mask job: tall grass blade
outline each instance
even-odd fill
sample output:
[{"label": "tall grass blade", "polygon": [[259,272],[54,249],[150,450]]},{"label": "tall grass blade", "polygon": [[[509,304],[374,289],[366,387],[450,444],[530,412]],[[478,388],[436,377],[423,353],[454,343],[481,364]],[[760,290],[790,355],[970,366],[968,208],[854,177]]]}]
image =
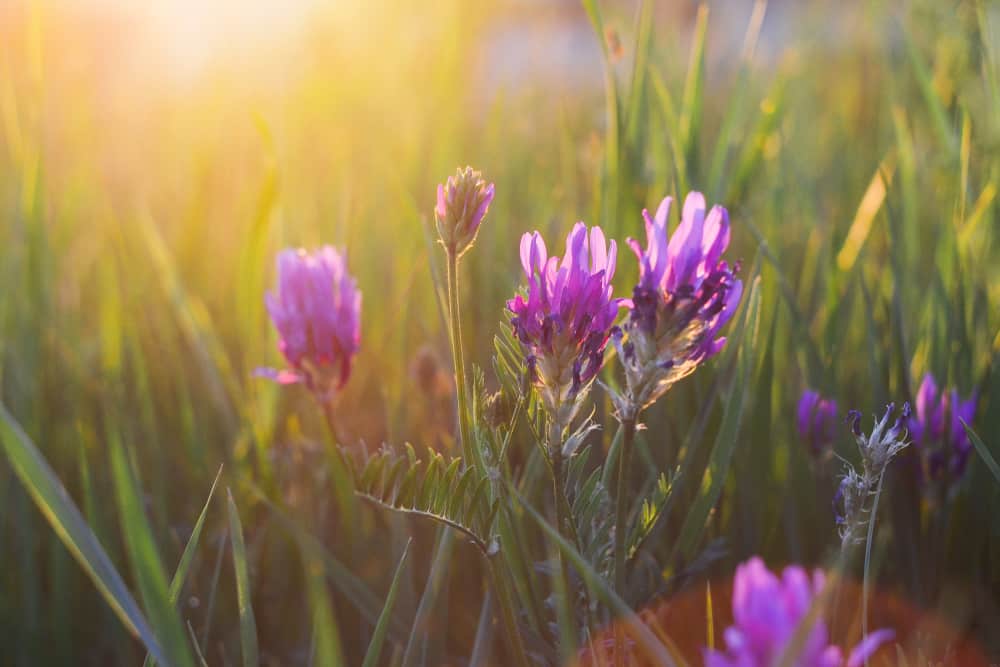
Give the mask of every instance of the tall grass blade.
[{"label": "tall grass blade", "polygon": [[524,497],[511,485],[510,491],[527,513],[538,525],[546,535],[559,549],[580,574],[588,588],[620,617],[617,622],[624,623],[628,634],[634,639],[639,649],[652,664],[670,667],[685,664],[676,651],[665,645],[649,627],[643,623],[627,603],[616,594],[578,551],[528,503]]},{"label": "tall grass blade", "polygon": [[752,284],[745,308],[741,331],[740,349],[736,361],[736,371],[725,407],[723,420],[714,444],[709,464],[702,479],[702,490],[687,514],[674,549],[674,556],[681,555],[686,561],[692,558],[705,528],[706,522],[722,491],[722,486],[725,482],[736,444],[752,370],[760,316],[760,278],[756,277]]},{"label": "tall grass blade", "polygon": [[231,491],[227,490],[228,498],[228,511],[232,544],[234,572],[235,571],[239,612],[239,621],[242,657],[244,667],[257,667],[259,663],[259,656],[256,629],[256,623],[251,600],[251,593],[246,550],[241,521]]},{"label": "tall grass blade", "polygon": [[170,664],[160,643],[132,595],[94,534],[86,523],[64,487],[39,451],[4,406],[0,403],[0,442],[16,475],[49,524],[95,585],[100,593],[130,633],[140,639],[150,653],[163,665]]},{"label": "tall grass blade", "polygon": [[1000,482],[1000,465],[992,454],[989,449],[978,435],[964,420],[960,418],[962,425],[977,451],[989,470],[999,484]]},{"label": "tall grass blade", "polygon": [[[194,526],[170,584],[169,593],[170,604],[176,605],[179,596],[184,584],[200,539],[201,534],[210,504],[222,472],[222,466],[220,466],[202,510]],[[143,665],[151,667],[157,663],[148,653]]]},{"label": "tall grass blade", "polygon": [[109,445],[112,473],[121,521],[122,538],[147,612],[162,641],[170,664],[188,667],[193,667],[193,659],[179,614],[170,598],[167,578],[148,522],[143,510],[142,502],[127,459],[124,447],[117,434],[111,434]]},{"label": "tall grass blade", "polygon": [[374,667],[379,664],[379,660],[388,629],[404,566],[407,560],[411,541],[408,541],[401,556],[386,598],[386,602],[380,615],[366,653],[362,667]]}]

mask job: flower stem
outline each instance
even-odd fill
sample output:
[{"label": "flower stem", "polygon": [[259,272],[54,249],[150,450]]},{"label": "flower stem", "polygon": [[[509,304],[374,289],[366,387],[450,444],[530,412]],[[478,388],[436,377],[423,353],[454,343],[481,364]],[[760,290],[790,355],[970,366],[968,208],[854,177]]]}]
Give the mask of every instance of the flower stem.
[{"label": "flower stem", "polygon": [[[865,553],[863,576],[862,599],[862,640],[867,639],[868,633],[868,603],[870,579],[870,569],[871,551],[877,512],[884,478],[884,470],[879,477],[872,508],[869,518],[868,530]],[[869,663],[869,658],[867,654],[865,656],[865,663],[866,667]]]},{"label": "flower stem", "polygon": [[[626,483],[636,425],[635,416],[622,421],[623,437],[618,458],[617,484],[615,502],[614,562],[615,590],[619,597],[626,599],[625,591],[626,585],[626,544],[628,505],[627,483]],[[615,665],[621,667],[625,664],[625,639],[622,624],[615,623]]]},{"label": "flower stem", "polygon": [[[557,419],[553,418],[550,426],[548,450],[552,470],[556,528],[560,535],[575,545],[577,541],[570,536],[575,532],[570,530],[570,519],[566,512],[565,477],[565,469],[562,445],[563,424]],[[557,549],[558,567],[558,575],[562,591],[561,600],[557,594],[557,611],[561,636],[560,654],[564,662],[571,659],[575,656],[577,641],[571,601],[574,596],[574,592],[570,578],[567,563],[561,551]]]},{"label": "flower stem", "polygon": [[[474,467],[485,474],[485,466],[472,440],[461,328],[460,305],[458,285],[458,255],[454,246],[446,247],[447,267],[448,314],[455,380],[459,429],[459,437],[466,465]],[[502,571],[496,556],[486,555],[493,587],[500,605],[500,610],[510,647],[517,664],[523,667],[530,664],[516,620],[513,601],[504,580]]]},{"label": "flower stem", "polygon": [[447,281],[449,322],[456,390],[459,427],[459,437],[464,457],[468,465],[476,465],[478,461],[474,451],[469,420],[467,390],[464,361],[464,353],[461,335],[460,304],[458,288],[458,259],[455,248],[449,246],[446,250],[447,260]]}]

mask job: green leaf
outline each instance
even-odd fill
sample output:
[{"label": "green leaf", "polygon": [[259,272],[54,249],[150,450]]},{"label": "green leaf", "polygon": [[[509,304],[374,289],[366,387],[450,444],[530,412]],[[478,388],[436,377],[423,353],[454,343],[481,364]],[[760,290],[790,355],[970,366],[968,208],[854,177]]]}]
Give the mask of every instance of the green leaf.
[{"label": "green leaf", "polygon": [[980,456],[999,484],[1000,482],[1000,466],[988,448],[978,435],[963,419],[959,418],[966,432]]},{"label": "green leaf", "polygon": [[168,581],[150,527],[144,512],[142,502],[121,442],[117,434],[112,434],[109,441],[112,474],[121,521],[122,538],[147,612],[162,641],[169,664],[193,667],[193,657],[187,643],[187,637],[175,606],[170,599]]},{"label": "green leaf", "polygon": [[746,399],[746,388],[749,383],[760,313],[760,280],[758,276],[753,282],[745,309],[741,332],[741,344],[736,363],[736,372],[725,407],[723,421],[714,444],[709,464],[702,478],[702,490],[687,514],[674,549],[674,557],[681,555],[686,562],[692,558],[704,530],[706,521],[720,494],[730,466]]},{"label": "green leaf", "polygon": [[642,622],[632,609],[612,590],[579,552],[527,502],[524,498],[514,487],[509,486],[511,495],[516,498],[527,513],[566,557],[581,576],[587,587],[620,617],[617,622],[624,623],[626,631],[635,641],[638,648],[653,664],[670,666],[686,664],[676,650],[666,646],[648,626]]},{"label": "green leaf", "polygon": [[328,592],[321,560],[309,548],[300,548],[308,590],[308,594],[312,617],[313,643],[316,663],[325,667],[338,667],[344,664],[342,652],[340,634],[334,608]]},{"label": "green leaf", "polygon": [[362,667],[373,667],[377,665],[388,629],[397,594],[403,568],[406,562],[411,541],[408,541],[398,564],[387,595],[386,601],[377,623],[363,662]]},{"label": "green leaf", "polygon": [[122,578],[62,484],[39,451],[4,406],[0,403],[0,442],[16,475],[49,524],[95,585],[100,593],[130,633],[140,639],[150,653],[162,664],[169,664],[163,649]]},{"label": "green leaf", "polygon": [[[169,592],[169,600],[172,605],[176,605],[179,596],[182,589],[195,554],[209,506],[222,473],[222,466],[220,466],[202,510],[198,518],[186,545],[170,585]],[[157,664],[151,655],[147,655],[143,665],[150,667]]]},{"label": "green leaf", "polygon": [[251,601],[251,595],[246,550],[241,522],[230,490],[227,489],[228,499],[228,510],[233,553],[233,561],[236,580],[239,612],[241,647],[244,667],[258,667],[259,659],[255,619]]}]

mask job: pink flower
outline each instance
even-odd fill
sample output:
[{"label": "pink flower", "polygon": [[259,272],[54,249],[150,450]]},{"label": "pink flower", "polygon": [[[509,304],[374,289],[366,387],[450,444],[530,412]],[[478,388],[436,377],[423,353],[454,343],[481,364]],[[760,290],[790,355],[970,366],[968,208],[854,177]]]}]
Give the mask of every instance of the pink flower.
[{"label": "pink flower", "polygon": [[321,400],[328,400],[348,381],[353,357],[359,348],[361,295],[352,276],[347,272],[346,261],[332,246],[324,246],[312,254],[302,250],[285,250],[278,255],[277,264],[278,273],[277,290],[265,296],[266,307],[279,336],[279,348],[290,367],[284,370],[258,369],[257,374],[274,380],[282,384],[303,383]]},{"label": "pink flower", "polygon": [[663,199],[654,217],[643,211],[647,240],[645,251],[634,238],[627,241],[639,260],[640,278],[633,291],[631,316],[614,342],[626,371],[626,392],[614,398],[621,417],[633,416],[656,400],[676,382],[694,371],[701,362],[721,350],[726,339],[716,335],[735,313],[742,295],[742,282],[733,275],[739,266],[731,267],[721,257],[730,240],[729,217],[724,207],[716,206],[706,213],[706,204],[702,193],[692,192],[687,195],[679,226],[668,238],[667,225],[672,198]]},{"label": "pink flower", "polygon": [[[725,651],[705,649],[704,654],[706,667],[770,667],[779,663],[823,588],[825,580],[823,573],[817,569],[810,575],[800,566],[785,567],[780,578],[768,570],[760,558],[754,557],[738,567],[735,575],[732,603],[735,624],[724,631]],[[820,616],[805,634],[798,655],[791,655],[788,664],[794,667],[841,667],[845,664],[841,649],[829,643],[828,630],[825,622]],[[860,667],[883,643],[892,639],[895,634],[890,630],[878,630],[870,634],[851,651],[845,667]]]},{"label": "pink flower", "polygon": [[617,250],[615,242],[607,243],[601,229],[595,226],[589,230],[581,221],[575,225],[567,238],[565,255],[561,258],[548,256],[545,242],[538,232],[522,235],[520,250],[521,262],[528,281],[527,291],[508,301],[507,306],[513,315],[510,320],[515,334],[523,346],[534,384],[540,389],[543,401],[552,415],[564,405],[571,404],[590,384],[602,366],[604,349],[622,301],[613,297],[612,279],[615,269]]}]

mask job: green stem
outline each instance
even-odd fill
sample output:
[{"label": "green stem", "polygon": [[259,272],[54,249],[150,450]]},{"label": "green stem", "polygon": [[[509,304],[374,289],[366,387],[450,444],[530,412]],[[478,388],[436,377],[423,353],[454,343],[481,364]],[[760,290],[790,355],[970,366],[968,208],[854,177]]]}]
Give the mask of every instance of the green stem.
[{"label": "green stem", "polygon": [[487,556],[494,590],[500,602],[500,609],[510,649],[513,653],[517,665],[521,667],[530,667],[530,663],[520,630],[518,626],[512,598],[502,573],[499,561],[496,556],[491,557]]},{"label": "green stem", "polygon": [[[614,564],[615,582],[615,591],[621,599],[626,600],[626,544],[628,505],[627,477],[637,420],[633,417],[622,420],[623,433],[622,446],[618,458],[617,484],[615,502]],[[617,667],[623,667],[625,663],[625,639],[622,624],[615,623],[615,663]]]},{"label": "green stem", "polygon": [[[868,530],[865,553],[863,576],[862,601],[862,640],[867,639],[868,633],[868,602],[870,579],[870,569],[871,551],[877,512],[884,478],[884,470],[879,479],[871,512],[869,516]],[[865,656],[865,666],[867,667],[869,663],[868,655]]]},{"label": "green stem", "polygon": [[459,425],[459,436],[464,458],[471,465],[477,464],[478,460],[475,456],[471,435],[468,410],[468,402],[463,348],[461,335],[460,304],[458,288],[458,259],[455,248],[446,248],[447,260],[447,283],[450,332],[453,356]]},{"label": "green stem", "polygon": [[[453,356],[459,425],[459,437],[466,464],[474,467],[485,474],[485,467],[472,440],[461,328],[460,303],[458,285],[458,256],[454,246],[446,248],[447,268],[448,315]],[[518,664],[523,667],[530,665],[520,631],[517,625],[513,602],[496,557],[487,555],[488,564],[493,587],[500,605],[500,609],[511,651]]]},{"label": "green stem", "polygon": [[[565,427],[557,420],[553,418],[550,428],[548,447],[552,472],[556,527],[559,534],[569,541],[575,542],[571,536],[570,523],[566,507],[564,459],[562,449],[562,435]],[[557,549],[558,565],[558,574],[562,595],[560,600],[557,589],[557,609],[560,619],[559,626],[561,635],[560,640],[560,656],[564,664],[570,662],[575,658],[577,642],[575,622],[573,617],[571,599],[574,594],[566,562],[561,550]]]}]

